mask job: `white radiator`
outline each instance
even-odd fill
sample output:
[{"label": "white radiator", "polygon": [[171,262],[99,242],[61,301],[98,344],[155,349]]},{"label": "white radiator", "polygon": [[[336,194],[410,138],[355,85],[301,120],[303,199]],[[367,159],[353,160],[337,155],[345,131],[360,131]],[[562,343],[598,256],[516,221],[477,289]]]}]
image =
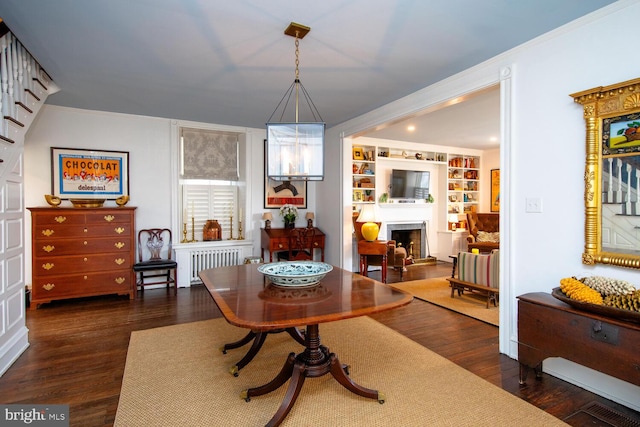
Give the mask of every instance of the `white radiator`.
[{"label": "white radiator", "polygon": [[191,251],[191,264],[190,282],[199,282],[200,280],[198,273],[203,270],[219,267],[243,264],[244,260],[242,248],[225,248],[223,249],[208,249]]},{"label": "white radiator", "polygon": [[227,240],[226,241],[198,242],[182,244],[177,244],[173,246],[178,264],[178,287],[188,287],[194,284],[202,283],[198,275],[200,271],[213,268],[231,266],[244,264],[245,258],[253,256],[253,242],[249,240]]}]

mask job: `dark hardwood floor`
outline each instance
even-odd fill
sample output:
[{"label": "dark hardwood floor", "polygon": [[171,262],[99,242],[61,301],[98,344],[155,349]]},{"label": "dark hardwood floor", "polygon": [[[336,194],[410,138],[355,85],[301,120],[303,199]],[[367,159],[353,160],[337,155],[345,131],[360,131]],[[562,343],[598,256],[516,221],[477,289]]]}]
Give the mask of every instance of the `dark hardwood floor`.
[{"label": "dark hardwood floor", "polygon": [[[114,421],[131,331],[221,317],[220,313],[203,286],[179,289],[177,297],[163,289],[147,290],[132,302],[125,297],[110,296],[55,302],[27,312],[30,347],[0,379],[0,402],[31,404],[70,404],[70,426],[110,426]],[[407,306],[378,314],[373,318],[492,383],[561,419],[568,417],[586,404],[595,401],[614,409],[640,423],[639,413],[546,374],[538,381],[531,379],[526,386],[518,385],[518,362],[498,353],[498,328],[476,320],[419,300],[415,300]],[[443,276],[451,273],[451,264],[439,262],[436,266],[410,266],[403,280]],[[389,282],[400,281],[399,272],[389,270]],[[380,272],[371,272],[369,276],[379,279]],[[571,425],[586,425],[572,421]]]}]

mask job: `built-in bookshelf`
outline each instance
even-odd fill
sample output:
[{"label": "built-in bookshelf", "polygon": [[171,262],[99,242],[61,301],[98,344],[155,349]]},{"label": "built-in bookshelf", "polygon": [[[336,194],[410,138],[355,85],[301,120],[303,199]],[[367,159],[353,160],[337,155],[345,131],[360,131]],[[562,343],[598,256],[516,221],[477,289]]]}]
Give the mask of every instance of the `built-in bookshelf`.
[{"label": "built-in bookshelf", "polygon": [[480,177],[480,157],[455,154],[449,154],[447,169],[447,209],[449,230],[461,227],[466,229],[466,214],[470,212],[477,212],[479,204],[480,186],[479,175]]},{"label": "built-in bookshelf", "polygon": [[353,152],[352,161],[352,180],[353,184],[352,193],[352,199],[354,206],[366,203],[376,203],[376,155],[377,157],[376,147],[372,146],[367,146],[359,147],[354,146],[352,152]]},{"label": "built-in bookshelf", "polygon": [[[480,211],[480,189],[481,156],[477,154],[464,154],[464,150],[451,152],[431,150],[417,150],[415,143],[411,148],[397,147],[372,143],[366,143],[361,145],[355,144],[352,149],[352,203],[354,211],[359,211],[365,203],[377,203],[381,206],[394,206],[400,204],[392,199],[385,200],[384,196],[388,191],[389,178],[385,176],[393,169],[420,170],[430,170],[438,174],[440,183],[447,179],[441,188],[433,188],[437,208],[446,227],[439,221],[440,230],[453,231],[467,228],[466,213]],[[437,166],[437,168],[424,168],[425,162]],[[416,203],[426,203],[425,199]],[[438,182],[436,178],[432,180]]]}]

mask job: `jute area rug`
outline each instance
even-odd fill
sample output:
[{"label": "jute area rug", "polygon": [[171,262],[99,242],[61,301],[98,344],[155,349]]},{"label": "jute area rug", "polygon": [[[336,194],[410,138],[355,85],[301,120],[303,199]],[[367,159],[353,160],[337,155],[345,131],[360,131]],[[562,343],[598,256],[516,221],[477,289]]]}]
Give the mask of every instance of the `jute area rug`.
[{"label": "jute area rug", "polygon": [[439,278],[435,278],[409,281],[390,284],[390,286],[403,290],[410,293],[417,298],[477,319],[499,327],[499,308],[494,306],[492,302],[487,310],[486,306],[486,297],[478,293],[470,292],[466,291],[459,297],[456,291],[454,298],[451,298],[451,289],[445,275],[445,277]]},{"label": "jute area rug", "polygon": [[[478,377],[367,316],[319,325],[323,343],[336,353],[343,364],[350,364],[350,377],[362,386],[379,390],[387,396],[384,404],[352,394],[335,381],[330,374],[317,378],[307,378],[295,405],[282,425],[287,426],[512,426],[516,425],[537,426],[567,425],[558,419]],[[263,348],[253,361],[234,378],[227,370],[245,354],[246,348],[232,350],[223,355],[219,349],[221,345],[244,337],[246,330],[229,325],[223,318],[133,332],[131,337],[119,403],[114,426],[124,427],[153,426],[264,426],[280,406],[288,383],[270,394],[254,397],[248,403],[239,397],[242,390],[269,382],[279,371],[288,353],[301,351],[302,347],[285,334],[273,334],[268,337]]]}]

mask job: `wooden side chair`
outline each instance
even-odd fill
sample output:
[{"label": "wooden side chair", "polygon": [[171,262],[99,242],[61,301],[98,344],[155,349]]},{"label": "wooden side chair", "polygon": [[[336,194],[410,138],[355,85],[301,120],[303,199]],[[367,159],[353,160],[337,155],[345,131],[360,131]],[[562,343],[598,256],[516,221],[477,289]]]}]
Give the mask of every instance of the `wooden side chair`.
[{"label": "wooden side chair", "polygon": [[277,255],[279,260],[287,260],[291,261],[298,260],[313,260],[313,252],[314,244],[315,228],[311,227],[307,227],[305,228],[299,228],[291,229],[289,236],[289,250],[286,252],[281,252]]},{"label": "wooden side chair", "polygon": [[177,262],[172,259],[172,234],[170,229],[153,228],[153,229],[141,229],[138,234],[138,262],[134,264],[133,269],[137,274],[138,278],[136,284],[143,292],[145,286],[162,284],[166,284],[168,289],[173,283],[174,287],[174,295],[176,295],[178,286],[177,279]]}]

